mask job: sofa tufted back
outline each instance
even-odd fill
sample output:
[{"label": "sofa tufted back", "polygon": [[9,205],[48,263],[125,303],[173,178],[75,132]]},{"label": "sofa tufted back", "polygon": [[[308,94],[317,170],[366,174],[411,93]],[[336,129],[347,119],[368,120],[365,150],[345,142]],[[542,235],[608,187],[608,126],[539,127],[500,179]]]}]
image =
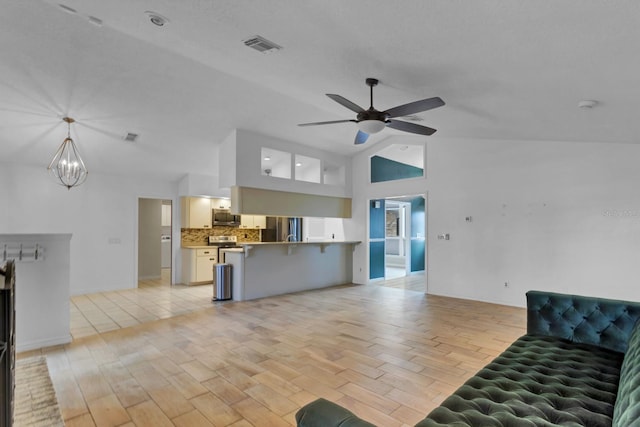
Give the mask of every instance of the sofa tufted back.
[{"label": "sofa tufted back", "polygon": [[634,326],[640,318],[640,303],[582,296],[570,295],[538,291],[528,291],[527,295],[527,333],[531,335],[540,335],[558,337],[574,342],[596,345],[605,348],[623,353],[627,351],[628,342]]}]

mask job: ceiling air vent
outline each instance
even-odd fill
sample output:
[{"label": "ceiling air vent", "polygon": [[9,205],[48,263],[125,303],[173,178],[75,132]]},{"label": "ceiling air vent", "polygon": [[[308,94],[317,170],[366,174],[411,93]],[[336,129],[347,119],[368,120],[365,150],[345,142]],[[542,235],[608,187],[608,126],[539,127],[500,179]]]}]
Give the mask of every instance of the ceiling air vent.
[{"label": "ceiling air vent", "polygon": [[262,37],[262,36],[257,35],[249,38],[243,41],[245,45],[262,53],[270,53],[282,49],[282,47]]},{"label": "ceiling air vent", "polygon": [[132,133],[130,133],[130,132],[126,134],[123,139],[126,141],[133,142],[138,138],[138,134]]}]

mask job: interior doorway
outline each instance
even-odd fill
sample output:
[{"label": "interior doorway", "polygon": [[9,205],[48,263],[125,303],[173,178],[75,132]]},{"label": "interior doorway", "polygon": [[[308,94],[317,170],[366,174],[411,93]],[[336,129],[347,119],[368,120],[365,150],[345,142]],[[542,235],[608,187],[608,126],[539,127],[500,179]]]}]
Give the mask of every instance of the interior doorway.
[{"label": "interior doorway", "polygon": [[389,197],[370,201],[369,244],[369,279],[373,282],[386,286],[399,287],[414,290],[426,291],[426,277],[425,273],[426,259],[426,208],[425,197],[421,195],[413,196]]},{"label": "interior doorway", "polygon": [[411,205],[405,202],[390,199],[385,202],[385,256],[384,260],[385,266],[385,280],[404,277],[410,272],[411,248],[409,244],[411,235],[410,231],[411,225],[410,219]]},{"label": "interior doorway", "polygon": [[173,259],[172,242],[172,201],[165,199],[139,198],[138,213],[138,287],[148,287],[167,286],[171,285]]}]

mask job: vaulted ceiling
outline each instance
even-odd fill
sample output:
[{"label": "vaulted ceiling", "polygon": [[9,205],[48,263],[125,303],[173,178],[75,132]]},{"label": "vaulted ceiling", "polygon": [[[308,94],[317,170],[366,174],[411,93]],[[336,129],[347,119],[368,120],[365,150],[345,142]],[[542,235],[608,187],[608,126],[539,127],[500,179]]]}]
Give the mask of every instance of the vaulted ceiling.
[{"label": "vaulted ceiling", "polygon": [[[639,143],[640,127],[636,105],[640,95],[640,1],[553,0],[405,0],[401,2],[370,0],[55,0],[0,0],[0,144],[3,162],[46,165],[67,132],[61,118],[68,115],[78,120],[72,131],[90,170],[107,173],[141,173],[176,178],[187,172],[216,173],[216,146],[236,127],[347,155],[392,136],[419,143],[431,138],[446,143],[447,138],[462,138]],[[352,112],[323,95],[337,93],[367,108],[369,101],[365,77],[377,77],[381,84],[375,88],[375,107],[381,109],[432,96],[444,98],[446,106],[419,114],[411,119],[439,130],[433,137],[415,137],[389,128],[372,137],[365,146],[353,146],[354,123],[298,128],[297,123],[355,118]],[[266,55],[244,46],[243,40],[259,34],[284,48]],[[151,24],[147,10],[166,16],[169,22],[161,27]],[[598,100],[592,109],[578,109],[579,100]],[[136,143],[122,140],[128,132],[140,134]]]}]

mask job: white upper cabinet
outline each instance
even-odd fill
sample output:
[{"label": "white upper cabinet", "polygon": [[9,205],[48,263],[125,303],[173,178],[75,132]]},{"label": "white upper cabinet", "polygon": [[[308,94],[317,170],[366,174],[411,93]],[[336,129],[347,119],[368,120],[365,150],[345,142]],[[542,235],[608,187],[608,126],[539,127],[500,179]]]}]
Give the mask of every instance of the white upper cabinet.
[{"label": "white upper cabinet", "polygon": [[260,215],[254,215],[254,228],[261,229],[266,229],[266,216]]},{"label": "white upper cabinet", "polygon": [[254,215],[241,215],[241,221],[240,228],[247,229],[266,229],[266,216]]},{"label": "white upper cabinet", "polygon": [[171,226],[172,216],[171,209],[171,205],[162,204],[161,223],[163,227]]},{"label": "white upper cabinet", "polygon": [[204,229],[212,227],[212,216],[211,199],[200,197],[185,197],[181,198],[182,216],[181,228],[197,228]]},{"label": "white upper cabinet", "polygon": [[211,208],[214,209],[230,209],[231,207],[231,200],[227,198],[212,198],[211,201]]}]

